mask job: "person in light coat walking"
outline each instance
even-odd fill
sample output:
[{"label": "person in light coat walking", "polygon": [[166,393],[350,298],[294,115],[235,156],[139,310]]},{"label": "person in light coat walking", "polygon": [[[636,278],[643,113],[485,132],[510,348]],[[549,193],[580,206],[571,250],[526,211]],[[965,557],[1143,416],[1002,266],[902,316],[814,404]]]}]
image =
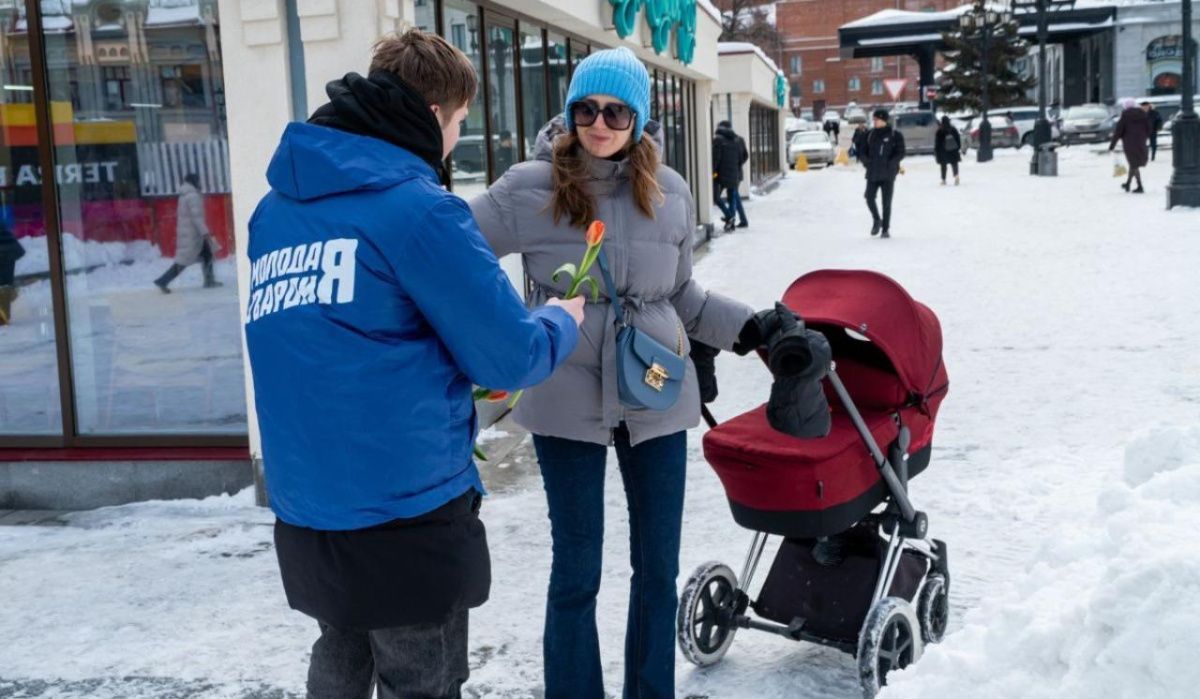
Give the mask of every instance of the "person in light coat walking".
[{"label": "person in light coat walking", "polygon": [[194,173],[189,173],[180,187],[176,218],[176,253],[174,262],[168,270],[153,283],[164,293],[170,293],[169,284],[187,267],[198,262],[202,263],[203,285],[206,289],[223,286],[216,280],[213,266],[216,247],[215,241],[211,235],[206,222],[203,197],[199,189],[199,177]]}]

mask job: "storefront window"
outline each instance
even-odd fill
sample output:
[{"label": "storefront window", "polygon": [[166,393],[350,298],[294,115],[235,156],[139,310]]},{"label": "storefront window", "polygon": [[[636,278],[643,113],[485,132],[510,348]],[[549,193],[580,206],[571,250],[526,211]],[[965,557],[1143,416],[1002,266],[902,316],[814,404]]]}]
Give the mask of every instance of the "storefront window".
[{"label": "storefront window", "polygon": [[417,29],[427,32],[436,32],[436,0],[414,0],[414,23]]},{"label": "storefront window", "polygon": [[516,82],[516,47],[515,33],[513,27],[492,25],[488,31],[490,108],[491,116],[492,182],[497,179],[514,164],[518,161],[518,147],[517,140],[518,128]]},{"label": "storefront window", "polygon": [[573,74],[574,67],[588,55],[589,51],[586,42],[574,39],[570,39],[570,46],[572,62],[571,69]]},{"label": "storefront window", "polygon": [[565,38],[550,32],[547,36],[547,65],[550,84],[549,95],[549,113],[551,118],[563,113],[569,84],[569,75],[567,53],[567,44]]},{"label": "storefront window", "polygon": [[454,191],[465,199],[486,190],[487,180],[488,150],[484,145],[485,121],[486,115],[483,98],[485,87],[483,78],[479,16],[477,5],[459,0],[443,0],[443,26],[446,38],[469,57],[481,78],[479,88],[469,108],[468,116],[462,127],[460,138],[449,158]]},{"label": "storefront window", "polygon": [[[217,12],[214,4],[194,0],[176,3],[169,27],[153,23],[153,8],[140,18],[133,12],[120,13],[101,29],[44,32],[54,124],[54,183],[57,189],[77,431],[82,435],[170,433],[245,434],[246,415],[225,120],[218,34],[209,30],[207,13]],[[78,19],[43,3],[43,25],[58,27]]]},{"label": "storefront window", "polygon": [[[0,25],[6,50],[0,53],[0,74],[6,77],[0,95],[0,232],[0,435],[60,435],[63,429],[59,389],[55,327],[50,276],[50,258],[41,197],[37,120],[34,105],[27,37],[16,35],[15,22]],[[17,9],[20,24],[25,22],[23,9]]]},{"label": "storefront window", "polygon": [[538,132],[548,122],[547,101],[546,65],[543,50],[542,31],[538,28],[521,27],[521,87],[523,107],[522,117],[523,123],[523,152],[525,158],[532,157]]}]

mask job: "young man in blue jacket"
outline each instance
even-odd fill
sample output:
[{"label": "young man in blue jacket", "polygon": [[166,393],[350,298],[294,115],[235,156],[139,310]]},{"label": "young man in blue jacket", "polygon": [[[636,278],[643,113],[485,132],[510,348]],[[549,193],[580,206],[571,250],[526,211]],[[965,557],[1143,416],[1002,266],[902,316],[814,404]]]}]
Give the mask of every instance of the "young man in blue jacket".
[{"label": "young man in blue jacket", "polygon": [[352,73],[326,86],[330,101],[307,122],[288,125],[267,173],[272,190],[260,203],[250,222],[251,293],[246,313],[246,337],[254,384],[268,497],[276,516],[275,543],[288,604],[318,620],[322,635],[314,645],[307,683],[309,697],[367,697],[374,676],[382,697],[458,697],[467,678],[467,611],[487,601],[491,564],[478,512],[483,486],[471,456],[477,429],[471,384],[513,391],[542,382],[575,349],[583,298],[527,311],[477,228],[467,204],[440,186],[441,163],[453,149],[478,81],[468,58],[436,35],[413,31],[377,43],[368,78]]}]

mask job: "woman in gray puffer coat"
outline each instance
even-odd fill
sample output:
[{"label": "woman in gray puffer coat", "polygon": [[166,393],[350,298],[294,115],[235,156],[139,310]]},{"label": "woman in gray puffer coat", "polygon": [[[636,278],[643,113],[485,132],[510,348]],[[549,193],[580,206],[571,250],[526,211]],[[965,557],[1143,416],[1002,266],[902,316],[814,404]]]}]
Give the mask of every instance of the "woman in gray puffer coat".
[{"label": "woman in gray puffer coat", "polygon": [[[625,697],[674,697],[674,620],[686,459],[686,430],[699,424],[700,400],[696,371],[689,361],[680,399],[666,411],[631,409],[618,401],[615,316],[598,270],[592,270],[602,294],[587,305],[576,352],[544,383],[528,391],[515,409],[515,420],[532,432],[549,505],[553,552],[543,648],[547,699],[604,697],[595,614],[603,545],[605,465],[609,447],[615,447],[629,505],[632,578],[626,641]],[[584,257],[586,225],[597,219],[606,225],[604,245],[624,312],[633,326],[686,357],[692,341],[730,350],[747,327],[755,326],[751,307],[704,291],[691,277],[695,206],[687,182],[659,161],[659,125],[647,121],[650,87],[646,70],[630,50],[622,48],[594,53],[578,65],[570,84],[566,114],[542,129],[533,159],[515,166],[471,205],[481,230],[498,256],[519,253],[533,288],[530,305],[565,293],[570,279],[553,280],[554,269]]]}]

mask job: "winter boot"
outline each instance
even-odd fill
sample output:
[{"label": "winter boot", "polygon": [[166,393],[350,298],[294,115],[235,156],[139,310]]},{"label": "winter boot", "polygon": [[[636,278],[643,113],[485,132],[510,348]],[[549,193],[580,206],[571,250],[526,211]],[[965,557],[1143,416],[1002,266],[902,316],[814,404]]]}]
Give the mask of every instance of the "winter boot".
[{"label": "winter boot", "polygon": [[946,180],[942,179],[940,183],[940,186],[946,186],[947,184]]},{"label": "winter boot", "polygon": [[954,182],[955,186],[959,186],[960,184],[960,179],[959,175],[955,175],[954,178]]},{"label": "winter boot", "polygon": [[872,227],[870,234],[871,236],[875,236],[879,234],[882,228],[882,222],[878,220],[875,220]]},{"label": "winter boot", "polygon": [[737,228],[748,228],[748,221],[744,220],[737,224]]},{"label": "winter boot", "polygon": [[173,263],[164,274],[153,282],[165,294],[171,293],[168,286],[185,268]]},{"label": "winter boot", "polygon": [[883,229],[881,234],[881,238],[886,239],[890,238],[890,233],[888,229]]}]

